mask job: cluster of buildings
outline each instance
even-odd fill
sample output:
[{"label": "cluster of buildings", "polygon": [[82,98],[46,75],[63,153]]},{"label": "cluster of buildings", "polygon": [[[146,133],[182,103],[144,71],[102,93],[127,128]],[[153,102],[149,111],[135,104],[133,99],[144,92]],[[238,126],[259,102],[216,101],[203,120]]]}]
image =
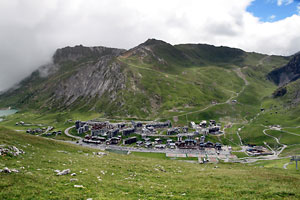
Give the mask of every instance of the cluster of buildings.
[{"label": "cluster of buildings", "polygon": [[203,135],[199,138],[200,137],[196,137],[194,140],[191,134],[185,139],[183,141],[182,136],[178,136],[178,141],[175,143],[178,148],[183,149],[198,149],[203,150],[206,148],[214,148],[218,150],[221,150],[222,148],[222,144],[218,143],[214,143],[209,141],[205,142],[205,135]]},{"label": "cluster of buildings", "polygon": [[57,131],[53,131],[54,129],[54,127],[49,127],[48,129],[44,127],[43,128],[29,129],[26,130],[26,133],[35,134],[43,134],[45,136],[54,136],[61,135],[62,133],[62,131],[61,130]]},{"label": "cluster of buildings", "polygon": [[137,130],[141,128],[143,124],[141,122],[121,123],[111,123],[107,121],[103,122],[80,122],[79,120],[79,124],[84,124],[82,127],[86,126],[91,127],[90,130],[91,135],[86,135],[84,140],[82,141],[87,143],[102,144],[113,145],[120,144],[122,139],[123,138],[124,138],[123,143],[130,144],[135,139],[129,140],[127,141],[129,142],[125,142],[131,134],[134,134]]},{"label": "cluster of buildings", "polygon": [[163,122],[155,122],[149,123],[144,126],[147,128],[152,127],[156,129],[159,128],[167,128],[172,126],[171,121],[167,120],[169,121]]},{"label": "cluster of buildings", "polygon": [[177,135],[181,133],[188,133],[189,129],[188,126],[183,126],[185,127],[179,127],[169,128],[167,131],[167,135]]},{"label": "cluster of buildings", "polygon": [[55,131],[46,133],[45,136],[53,136],[62,135],[62,131],[60,129],[59,131]]},{"label": "cluster of buildings", "polygon": [[89,130],[89,124],[88,126],[87,122],[83,122],[78,120],[75,122],[75,127],[78,133],[78,134],[82,134],[88,132]]},{"label": "cluster of buildings", "polygon": [[216,123],[216,121],[215,120],[211,120],[208,122],[205,120],[204,120],[197,124],[194,122],[190,122],[190,126],[194,129],[198,130],[201,133],[205,135],[211,134],[216,135],[224,133],[221,130],[221,124]]},{"label": "cluster of buildings", "polygon": [[152,122],[147,124],[143,126],[142,124],[141,128],[142,126],[142,133],[145,134],[154,134],[158,133],[155,131],[158,129],[163,129],[172,127],[171,121],[167,120],[169,121],[163,122]]},{"label": "cluster of buildings", "polygon": [[121,137],[120,136],[116,137],[109,138],[97,136],[94,136],[86,135],[84,139],[83,138],[83,142],[87,143],[98,144],[115,145],[119,144],[121,140]]},{"label": "cluster of buildings", "polygon": [[256,156],[269,155],[273,155],[273,153],[266,148],[262,146],[250,145],[249,144],[246,150],[248,155],[251,156]]},{"label": "cluster of buildings", "polygon": [[[220,131],[221,126],[211,119],[209,122],[203,121],[197,125],[193,122],[191,123],[193,132],[189,133],[190,128],[188,126],[178,127],[172,127],[171,121],[161,122],[155,122],[145,123],[139,122],[115,123],[111,123],[107,121],[99,122],[90,121],[86,122],[76,121],[75,126],[79,134],[84,133],[90,133],[85,136],[83,142],[96,144],[119,145],[134,145],[140,147],[162,149],[168,148],[173,149],[197,149],[214,148],[220,150],[223,146],[219,143],[213,143],[209,141],[205,142],[205,136],[208,134],[214,134]],[[176,135],[178,139],[174,141],[174,136],[176,139]],[[156,133],[160,131],[160,134]],[[200,132],[202,135],[200,138]]]},{"label": "cluster of buildings", "polygon": [[35,129],[28,129],[27,128],[26,133],[35,134],[40,134],[46,131],[46,129],[44,128],[40,129],[42,128],[37,128]]}]

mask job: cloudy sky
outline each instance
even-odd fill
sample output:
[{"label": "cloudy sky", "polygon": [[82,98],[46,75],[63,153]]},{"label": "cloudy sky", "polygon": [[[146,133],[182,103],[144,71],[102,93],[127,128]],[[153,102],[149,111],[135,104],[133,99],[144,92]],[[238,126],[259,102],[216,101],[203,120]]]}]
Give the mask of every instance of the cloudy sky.
[{"label": "cloudy sky", "polygon": [[291,0],[186,0],[0,0],[0,91],[10,87],[29,74],[39,66],[51,61],[51,56],[57,48],[79,44],[90,46],[106,46],[130,49],[149,38],[161,39],[173,44],[184,43],[207,43],[217,45],[223,45],[241,48],[247,51],[253,51],[270,54],[290,55],[300,50],[300,1]]}]

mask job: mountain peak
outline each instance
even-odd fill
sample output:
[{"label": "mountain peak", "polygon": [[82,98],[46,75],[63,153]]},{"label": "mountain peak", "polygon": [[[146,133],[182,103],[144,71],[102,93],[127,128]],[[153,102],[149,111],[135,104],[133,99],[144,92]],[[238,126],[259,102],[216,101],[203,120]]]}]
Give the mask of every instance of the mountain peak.
[{"label": "mountain peak", "polygon": [[162,45],[169,44],[161,40],[157,40],[157,39],[152,38],[150,39],[149,39],[140,45],[146,46],[161,45]]},{"label": "mountain peak", "polygon": [[86,47],[82,45],[77,45],[73,47],[68,46],[63,48],[57,49],[54,55],[53,54],[53,59],[54,63],[58,63],[66,61],[77,61],[83,58],[97,58],[101,57],[105,55],[111,55],[116,56],[120,54],[126,50],[121,49],[111,48],[101,46],[93,47]]}]

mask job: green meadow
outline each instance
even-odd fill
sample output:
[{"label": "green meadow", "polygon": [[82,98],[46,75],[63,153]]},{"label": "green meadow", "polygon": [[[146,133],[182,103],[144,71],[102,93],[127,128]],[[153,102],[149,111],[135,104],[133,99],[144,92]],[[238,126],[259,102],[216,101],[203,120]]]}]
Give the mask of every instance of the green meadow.
[{"label": "green meadow", "polygon": [[[300,199],[299,185],[300,177],[299,171],[295,171],[294,164],[289,165],[287,170],[282,169],[282,165],[290,160],[263,162],[254,164],[235,164],[225,163],[201,165],[197,163],[189,163],[182,160],[168,160],[161,154],[151,154],[133,153],[129,155],[116,154],[109,152],[102,157],[92,154],[99,151],[94,149],[84,148],[70,144],[51,140],[16,132],[2,127],[0,131],[0,144],[13,145],[24,150],[26,153],[17,157],[0,156],[0,169],[5,167],[19,169],[19,173],[6,174],[0,173],[0,199],[86,199],[90,198],[94,199]],[[76,176],[65,175],[57,177],[54,170],[59,170],[70,169]],[[83,188],[77,188],[73,186],[78,184]]]}]

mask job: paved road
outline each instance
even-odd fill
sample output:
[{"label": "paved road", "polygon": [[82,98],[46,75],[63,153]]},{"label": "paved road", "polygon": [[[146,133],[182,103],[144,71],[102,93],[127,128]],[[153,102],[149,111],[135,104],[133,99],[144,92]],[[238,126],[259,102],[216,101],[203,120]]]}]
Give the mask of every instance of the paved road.
[{"label": "paved road", "polygon": [[[100,150],[114,150],[132,152],[136,152],[155,153],[164,153],[183,154],[200,154],[207,155],[205,154],[211,155],[215,155],[216,153],[216,151],[214,149],[210,151],[206,151],[197,149],[181,149],[175,148],[177,149],[170,149],[168,148],[164,149],[146,148],[140,147],[142,148],[133,147],[121,146],[115,145],[95,144],[85,143],[81,141],[77,142],[79,143],[72,141],[66,141],[66,142],[82,146]],[[223,155],[230,155],[230,152],[225,148],[224,150],[220,151],[220,154]]]},{"label": "paved road", "polygon": [[82,138],[77,136],[71,135],[69,132],[69,130],[75,127],[76,126],[72,126],[70,127],[64,130],[66,131],[64,131],[65,135],[67,135],[69,137],[73,138],[77,140],[81,140]]}]

